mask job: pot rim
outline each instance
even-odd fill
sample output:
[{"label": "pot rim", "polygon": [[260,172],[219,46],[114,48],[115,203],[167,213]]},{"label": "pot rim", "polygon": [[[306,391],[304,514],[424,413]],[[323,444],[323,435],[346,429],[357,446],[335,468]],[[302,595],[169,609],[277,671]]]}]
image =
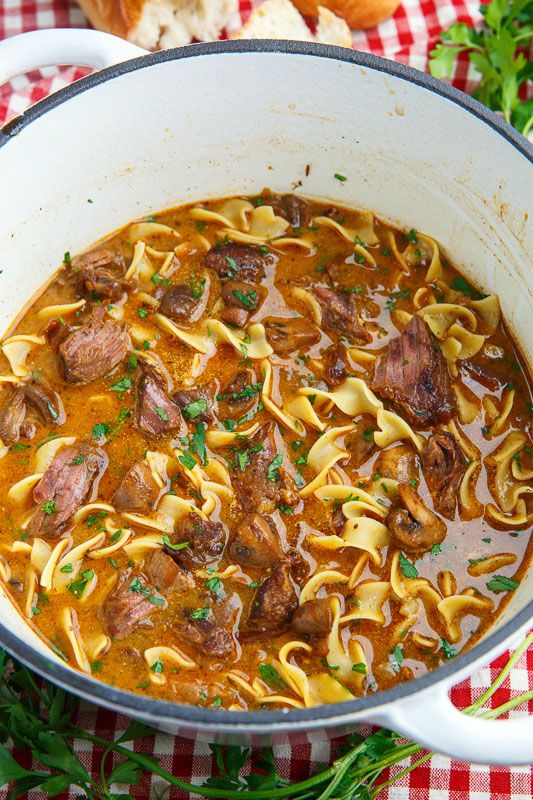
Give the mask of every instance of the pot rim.
[{"label": "pot rim", "polygon": [[[0,644],[19,660],[48,680],[92,702],[134,715],[197,727],[208,725],[211,730],[289,731],[307,722],[309,730],[329,721],[330,726],[349,722],[352,717],[413,695],[442,683],[452,683],[455,673],[468,672],[468,668],[499,647],[533,617],[533,599],[510,620],[465,652],[438,668],[420,677],[386,690],[345,702],[319,706],[313,708],[272,711],[233,711],[178,704],[119,689],[75,670],[36,651],[0,621]],[[151,53],[98,71],[75,82],[40,101],[0,129],[0,149],[8,144],[23,129],[49,111],[81,93],[122,75],[165,62],[207,55],[242,54],[274,54],[319,57],[342,62],[388,74],[432,92],[449,101],[481,120],[521,153],[527,160],[533,163],[533,145],[504,120],[470,96],[418,70],[371,54],[323,44],[274,40],[228,40],[194,45]]]}]

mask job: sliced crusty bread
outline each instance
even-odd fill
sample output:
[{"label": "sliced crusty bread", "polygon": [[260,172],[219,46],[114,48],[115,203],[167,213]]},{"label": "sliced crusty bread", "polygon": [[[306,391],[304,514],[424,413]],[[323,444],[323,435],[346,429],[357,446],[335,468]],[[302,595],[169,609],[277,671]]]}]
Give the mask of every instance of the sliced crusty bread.
[{"label": "sliced crusty bread", "polygon": [[94,27],[122,37],[149,50],[156,50],[189,44],[192,40],[205,41],[217,39],[224,28],[233,21],[238,11],[238,0],[77,0]]},{"label": "sliced crusty bread", "polygon": [[318,7],[318,22],[315,37],[310,31],[303,18],[292,3],[288,0],[266,0],[263,4],[254,10],[242,28],[233,34],[230,38],[249,39],[279,39],[311,41],[317,41],[347,47],[352,47],[352,39],[350,31],[345,21],[336,16],[330,11],[322,7]]}]

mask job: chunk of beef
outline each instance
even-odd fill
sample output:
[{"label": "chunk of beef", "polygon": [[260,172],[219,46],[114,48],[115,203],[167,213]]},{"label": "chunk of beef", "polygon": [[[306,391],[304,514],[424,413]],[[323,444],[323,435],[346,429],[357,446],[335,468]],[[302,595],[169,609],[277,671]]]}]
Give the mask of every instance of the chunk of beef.
[{"label": "chunk of beef", "polygon": [[[478,383],[491,392],[496,392],[502,389],[504,385],[508,382],[508,377],[504,371],[499,376],[497,373],[497,363],[492,362],[488,359],[479,360],[479,355],[475,361],[465,359],[460,361],[461,369],[464,371]],[[506,370],[508,364],[504,364]]]},{"label": "chunk of beef", "polygon": [[125,267],[123,256],[104,247],[76,257],[72,261],[72,270],[77,275],[79,289],[82,293],[94,298],[94,296],[107,299],[114,302],[120,299],[124,294],[132,288],[131,284],[123,278]]},{"label": "chunk of beef", "polygon": [[430,436],[422,453],[421,459],[423,472],[429,489],[432,495],[435,508],[441,514],[448,519],[454,519],[456,508],[458,487],[465,470],[463,454],[454,437],[451,433],[441,431]]},{"label": "chunk of beef", "polygon": [[356,422],[354,426],[354,430],[346,437],[345,442],[346,448],[350,453],[351,459],[350,463],[352,467],[357,469],[364,464],[377,449],[374,439],[374,432],[378,429],[375,419],[369,415],[363,415],[361,419]]},{"label": "chunk of beef", "polygon": [[402,549],[411,552],[427,551],[434,545],[442,542],[446,536],[447,528],[443,520],[431,511],[409,484],[401,483],[399,487],[399,507],[393,507],[386,517],[385,522],[393,538]]},{"label": "chunk of beef", "polygon": [[404,483],[409,483],[415,480],[418,484],[419,478],[417,456],[412,445],[408,444],[399,444],[380,453],[374,464],[374,473],[384,478],[392,479]]},{"label": "chunk of beef", "polygon": [[211,612],[207,619],[191,619],[183,624],[176,624],[175,629],[178,635],[178,641],[188,644],[200,653],[205,658],[219,662],[226,662],[235,658],[236,646],[234,637],[228,621],[225,625]]},{"label": "chunk of beef", "polygon": [[202,388],[181,390],[173,395],[173,402],[181,409],[186,420],[194,422],[204,422],[208,424],[212,424],[216,421],[213,412],[213,403],[211,398],[207,389]]},{"label": "chunk of beef", "polygon": [[165,551],[184,568],[189,570],[200,567],[208,566],[219,560],[225,547],[226,533],[222,523],[203,519],[197,513],[191,513],[181,525],[180,529],[172,536],[172,544],[188,542],[187,547],[177,550],[165,546]]},{"label": "chunk of beef", "polygon": [[342,292],[336,292],[324,287],[316,286],[312,291],[322,309],[322,320],[321,327],[328,332],[343,336],[356,343],[361,344],[372,342],[372,336],[363,326],[359,320],[356,298],[354,293]]},{"label": "chunk of beef", "polygon": [[35,426],[30,422],[25,421],[27,406],[31,406],[39,415],[45,424],[49,426],[64,424],[66,417],[61,398],[42,378],[18,385],[6,402],[0,409],[0,439],[7,445],[15,444],[21,436],[30,438],[35,432]]},{"label": "chunk of beef", "polygon": [[259,281],[265,277],[267,267],[273,266],[277,261],[273,253],[263,254],[257,246],[230,243],[215,247],[208,251],[205,257],[205,266],[215,271],[219,278],[226,278]]},{"label": "chunk of beef", "polygon": [[48,344],[57,351],[62,341],[74,330],[70,324],[63,320],[56,317],[49,320],[43,329],[42,334],[45,338]]},{"label": "chunk of beef", "polygon": [[5,446],[9,446],[17,442],[21,434],[21,427],[24,421],[26,413],[26,405],[24,388],[19,387],[13,391],[0,409],[0,440]]},{"label": "chunk of beef", "polygon": [[299,607],[294,614],[291,621],[291,629],[300,636],[313,637],[321,637],[326,636],[330,633],[333,621],[333,617],[328,598],[309,600]]},{"label": "chunk of beef", "polygon": [[107,633],[113,640],[121,640],[131,633],[138,623],[148,619],[156,609],[166,608],[167,603],[165,599],[142,575],[134,574],[130,569],[121,574],[118,582],[106,597],[102,609],[103,622]]},{"label": "chunk of beef", "polygon": [[85,384],[111,373],[124,359],[131,346],[131,341],[124,324],[104,320],[105,310],[104,306],[99,306],[92,312],[90,316],[82,326],[72,331],[61,343],[58,350],[61,369],[66,380],[73,384]]},{"label": "chunk of beef", "polygon": [[342,505],[334,510],[331,517],[331,527],[334,534],[341,536],[343,532],[347,517],[343,514]]},{"label": "chunk of beef", "polygon": [[203,291],[201,297],[196,297],[191,286],[187,284],[179,284],[167,288],[160,299],[159,312],[182,325],[192,324],[198,321],[204,313],[206,306],[209,292]]},{"label": "chunk of beef", "polygon": [[275,636],[285,631],[289,628],[292,616],[298,607],[298,598],[296,589],[291,576],[289,565],[280,561],[256,591],[252,601],[249,615],[244,632],[244,637],[249,639]]},{"label": "chunk of beef", "polygon": [[66,417],[61,397],[58,393],[54,391],[44,379],[40,378],[31,381],[24,385],[24,390],[26,401],[39,415],[45,424],[49,426],[64,424]]},{"label": "chunk of beef", "polygon": [[69,524],[76,511],[87,501],[91,501],[97,490],[99,480],[108,463],[107,455],[100,449],[84,443],[80,443],[60,450],[33,490],[33,497],[39,507],[32,517],[28,526],[28,535],[33,536],[56,536]]},{"label": "chunk of beef", "polygon": [[348,359],[346,347],[343,343],[338,343],[327,350],[325,354],[325,365],[324,376],[326,381],[330,387],[335,387],[341,384],[345,381],[347,375]]},{"label": "chunk of beef", "polygon": [[220,317],[225,323],[237,328],[245,328],[249,321],[250,317],[250,312],[244,308],[232,307],[225,307],[222,311]]},{"label": "chunk of beef", "polygon": [[269,517],[264,517],[256,513],[252,513],[244,518],[236,528],[229,546],[229,557],[238,564],[244,567],[268,568],[273,566],[282,556],[281,543],[273,522]]},{"label": "chunk of beef", "polygon": [[118,512],[124,511],[142,513],[147,513],[152,510],[159,496],[160,489],[154,478],[150,469],[144,461],[136,461],[127,471],[112,499],[112,504]]},{"label": "chunk of beef", "polygon": [[273,422],[269,422],[260,427],[248,443],[246,450],[246,456],[241,462],[237,456],[235,465],[231,474],[231,479],[241,508],[246,512],[271,513],[279,503],[292,506],[298,502],[298,498],[292,478],[281,466],[277,466],[275,460],[277,455],[274,435],[275,427]]},{"label": "chunk of beef", "polygon": [[298,586],[301,587],[306,583],[309,577],[310,570],[310,566],[308,562],[301,552],[295,548],[291,546],[284,556],[285,561],[289,566],[290,572],[293,579]]},{"label": "chunk of beef", "polygon": [[316,326],[303,317],[286,318],[266,317],[262,320],[268,342],[277,354],[285,357],[293,353],[306,350],[321,340],[320,332]]},{"label": "chunk of beef", "polygon": [[162,550],[156,550],[151,557],[148,563],[147,570],[147,575],[150,581],[161,593],[166,594],[177,592],[190,592],[194,587],[194,580],[192,575],[188,573],[176,562],[172,556]]},{"label": "chunk of beef", "polygon": [[255,382],[255,373],[250,369],[243,369],[236,372],[232,378],[229,384],[225,385],[217,396],[219,416],[222,419],[230,419],[239,420],[254,407],[256,403],[261,390],[261,386]]},{"label": "chunk of beef", "polygon": [[299,229],[310,225],[313,217],[313,210],[310,203],[297,195],[291,194],[286,194],[282,195],[274,195],[268,199],[268,203],[273,207],[275,214],[280,216],[290,223],[290,227]]},{"label": "chunk of beef", "polygon": [[391,340],[386,350],[377,360],[372,388],[375,392],[397,405],[410,424],[419,427],[426,427],[450,419],[455,409],[455,404],[446,363],[441,351],[433,345],[431,334],[426,324],[418,315],[414,315],[399,337]]},{"label": "chunk of beef", "polygon": [[227,280],[222,287],[222,298],[225,304],[225,307],[221,314],[221,319],[230,324],[241,328],[245,327],[249,320],[251,315],[259,308],[263,300],[263,290],[257,285],[238,280]]},{"label": "chunk of beef", "polygon": [[235,307],[247,310],[252,313],[259,308],[263,301],[264,295],[262,288],[256,284],[252,284],[239,280],[227,280],[222,287],[222,298],[226,306]]},{"label": "chunk of beef", "polygon": [[167,392],[169,384],[165,376],[151,365],[141,364],[141,374],[137,385],[136,424],[139,429],[147,434],[156,435],[180,429],[182,425],[182,419],[179,409],[168,396]]}]

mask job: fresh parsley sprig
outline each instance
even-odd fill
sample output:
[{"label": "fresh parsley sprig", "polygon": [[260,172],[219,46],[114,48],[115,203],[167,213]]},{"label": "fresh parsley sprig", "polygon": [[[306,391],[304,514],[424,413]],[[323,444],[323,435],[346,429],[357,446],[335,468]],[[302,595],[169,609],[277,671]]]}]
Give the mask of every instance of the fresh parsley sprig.
[{"label": "fresh parsley sprig", "polygon": [[[0,682],[0,788],[9,787],[5,800],[15,800],[31,789],[39,787],[49,798],[72,786],[79,788],[81,797],[90,800],[131,800],[131,795],[115,793],[111,788],[116,782],[136,787],[145,772],[155,774],[171,785],[195,796],[223,800],[372,800],[384,789],[400,777],[431,758],[433,754],[395,733],[382,729],[365,738],[358,734],[352,734],[331,766],[325,767],[305,780],[292,784],[278,774],[272,749],[266,749],[253,753],[250,749],[233,746],[211,745],[218,773],[201,786],[191,784],[163,769],[158,759],[127,748],[127,743],[156,733],[141,722],[132,722],[121,736],[113,742],[92,734],[74,722],[78,700],[52,684],[36,680],[28,669],[0,650],[0,667],[3,677]],[[525,693],[495,709],[481,712],[481,708],[494,693],[533,640],[532,633],[513,654],[494,682],[464,713],[493,718],[533,698],[533,691]],[[76,740],[86,740],[104,748],[100,763],[90,772],[76,753]],[[11,740],[19,752],[30,752],[42,769],[29,769],[19,763],[6,747]],[[384,782],[378,782],[384,770],[423,751],[422,756]],[[111,754],[120,759],[113,768],[108,762]],[[243,774],[248,763],[252,769]]]},{"label": "fresh parsley sprig", "polygon": [[526,54],[533,37],[533,0],[493,0],[486,5],[481,5],[480,10],[483,17],[483,27],[479,30],[469,27],[466,23],[456,22],[446,31],[441,34],[441,41],[430,54],[429,69],[434,76],[441,79],[451,77],[459,53],[467,53],[470,61],[480,75],[480,80],[473,94],[478,100],[492,109],[503,114],[504,118],[525,136],[533,129],[533,98],[522,100],[520,96],[520,88],[533,78],[533,62],[529,61]]}]

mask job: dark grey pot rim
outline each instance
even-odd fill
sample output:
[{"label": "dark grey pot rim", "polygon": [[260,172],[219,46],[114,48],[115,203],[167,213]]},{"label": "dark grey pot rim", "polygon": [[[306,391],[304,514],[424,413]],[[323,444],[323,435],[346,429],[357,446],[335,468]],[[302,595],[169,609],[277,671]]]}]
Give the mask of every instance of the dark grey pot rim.
[{"label": "dark grey pot rim", "polygon": [[[254,730],[275,732],[299,728],[337,725],[349,723],[351,717],[415,694],[444,681],[451,682],[456,673],[466,672],[471,665],[494,651],[499,652],[502,644],[533,617],[533,599],[519,613],[468,651],[426,675],[388,690],[349,701],[301,710],[257,711],[234,711],[181,705],[121,690],[77,672],[39,653],[0,621],[0,645],[23,663],[54,683],[100,705],[113,708],[133,716],[150,717],[156,722],[182,724],[186,727],[216,732],[218,728],[245,730],[252,734]],[[322,44],[272,40],[238,40],[199,44],[148,54],[96,72],[62,89],[39,102],[0,130],[0,148],[6,146],[17,134],[44,114],[81,93],[122,75],[165,62],[213,55],[266,53],[316,57],[348,63],[391,75],[438,95],[481,120],[521,153],[529,162],[533,162],[533,146],[506,122],[471,97],[415,69],[373,55]]]}]

